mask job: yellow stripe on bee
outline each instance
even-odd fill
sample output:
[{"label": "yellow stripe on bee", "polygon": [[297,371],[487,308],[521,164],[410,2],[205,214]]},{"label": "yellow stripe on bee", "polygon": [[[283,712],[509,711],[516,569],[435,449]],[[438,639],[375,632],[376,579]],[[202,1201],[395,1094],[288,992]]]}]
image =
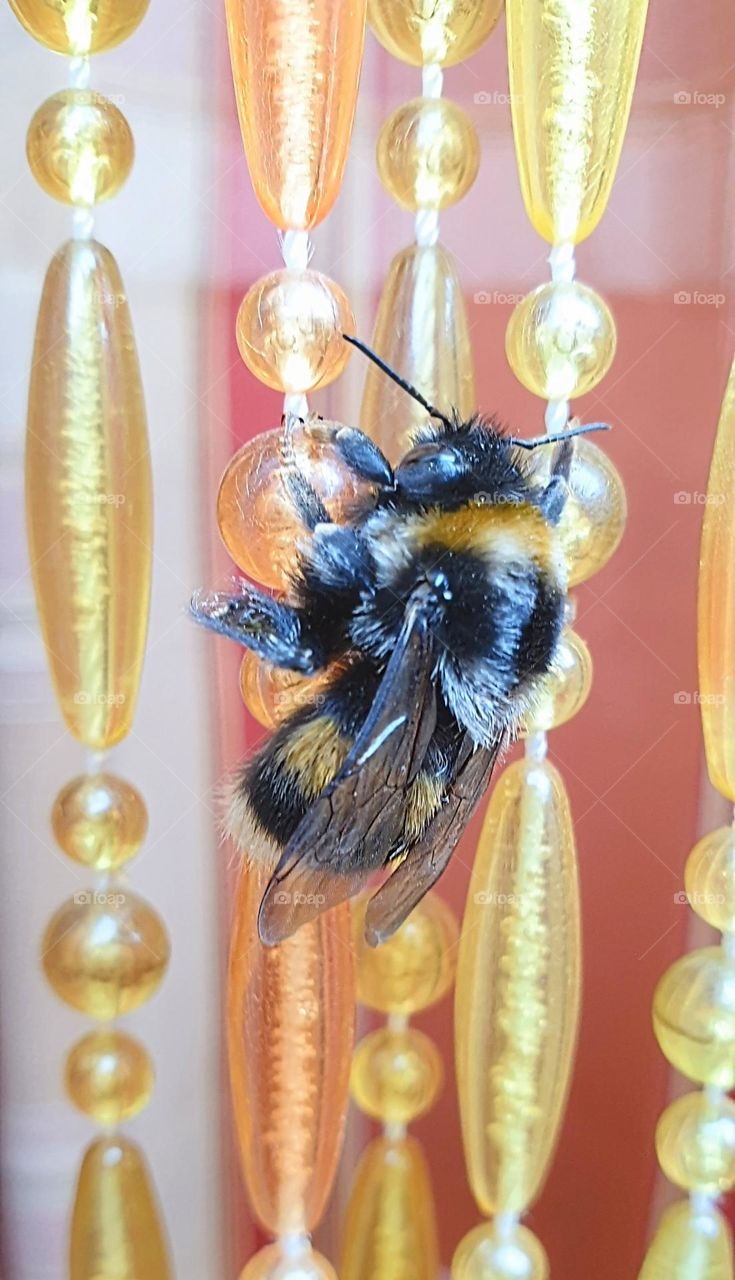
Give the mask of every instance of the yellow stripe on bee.
[{"label": "yellow stripe on bee", "polygon": [[295,727],[278,750],[276,757],[277,762],[297,779],[303,793],[309,797],[318,796],[335,777],[346,757],[352,744],[341,732],[339,725],[331,716],[323,715],[307,721]]},{"label": "yellow stripe on bee", "polygon": [[406,792],[406,807],[404,825],[404,834],[408,841],[415,841],[421,836],[432,819],[441,807],[444,789],[438,779],[432,775],[422,771],[418,774]]},{"label": "yellow stripe on bee", "polygon": [[553,531],[538,508],[529,503],[507,503],[501,504],[469,504],[454,511],[430,510],[416,522],[416,535],[419,546],[438,545],[451,551],[472,553],[484,557],[491,556],[495,564],[514,563],[531,560],[542,570],[552,573],[557,563],[556,539]]}]

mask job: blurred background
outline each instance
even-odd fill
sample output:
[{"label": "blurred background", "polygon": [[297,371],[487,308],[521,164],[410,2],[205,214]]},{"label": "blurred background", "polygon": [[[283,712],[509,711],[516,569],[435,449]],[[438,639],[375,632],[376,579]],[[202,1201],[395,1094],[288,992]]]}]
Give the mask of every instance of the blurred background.
[{"label": "blurred background", "polygon": [[[631,119],[612,199],[601,226],[578,252],[578,276],[606,296],[618,322],[618,354],[607,379],[575,407],[582,417],[609,420],[616,428],[604,443],[626,480],[630,507],[628,534],[612,563],[578,590],[578,629],[592,649],[597,677],[584,713],[551,736],[551,754],[568,783],[576,823],[583,891],[586,967],[581,1041],[566,1125],[549,1183],[528,1221],[549,1250],[552,1272],[572,1280],[633,1278],[665,1191],[656,1180],[654,1120],[681,1082],[671,1076],[649,1029],[652,990],[661,972],[706,929],[681,902],[684,859],[698,834],[727,820],[704,775],[696,692],[695,593],[702,499],[719,404],[735,346],[734,90],[735,11],[728,0],[652,3]],[[257,1243],[237,1169],[222,1059],[222,982],[229,918],[228,867],[216,835],[216,784],[264,732],[245,718],[237,688],[238,653],[189,624],[185,605],[194,586],[218,584],[231,569],[216,539],[214,502],[219,474],[238,443],[279,422],[280,398],[256,383],[236,354],[233,317],[249,283],[281,262],[278,241],[252,195],[235,115],[221,5],[158,0],[129,42],[93,60],[93,86],[121,105],[136,135],[136,166],[121,195],[98,211],[97,235],[117,256],[131,303],[147,399],[155,484],[156,530],[152,612],[146,666],[134,731],[116,752],[115,769],[142,788],[152,818],[148,841],[130,869],[131,882],[164,916],[172,937],[171,970],[157,998],[128,1021],[154,1055],[158,1076],[154,1101],[129,1127],[147,1152],[162,1203],[179,1280],[231,1280]],[[2,1236],[7,1280],[59,1280],[73,1182],[90,1125],[62,1099],[62,1054],[83,1030],[80,1018],[57,1001],[41,977],[37,947],[49,914],[86,879],[53,845],[47,815],[58,787],[84,766],[82,751],[63,730],[47,676],[27,566],[22,505],[25,399],[36,309],[47,262],[69,233],[70,217],[37,189],[24,162],[25,129],[38,104],[66,81],[66,66],[25,34],[7,7],[0,11],[0,60],[3,131],[0,183],[1,391],[0,678],[2,682],[0,1009]],[[478,55],[446,73],[445,91],[471,115],[483,144],[481,176],[462,203],[442,215],[442,241],[455,257],[467,296],[480,404],[527,434],[541,431],[541,404],[519,386],[504,361],[504,331],[514,303],[547,277],[546,248],[527,223],[515,174],[502,23]],[[396,105],[419,92],[419,73],[394,61],[368,33],[357,119],[345,182],[337,207],[315,234],[314,266],[337,279],[354,304],[360,334],[368,338],[389,260],[412,239],[412,219],[394,206],[375,176],[374,145],[381,122]],[[418,1020],[442,1048],[448,1078],[439,1105],[416,1127],[431,1164],[444,1262],[477,1216],[464,1176],[452,1067],[452,1015],[450,998]],[[334,1259],[352,1170],[371,1126],[353,1114],[331,1209],[318,1243]],[[356,423],[365,367],[356,357],[339,383],[312,400],[315,410]],[[448,900],[461,912],[477,824],[441,884]]]}]

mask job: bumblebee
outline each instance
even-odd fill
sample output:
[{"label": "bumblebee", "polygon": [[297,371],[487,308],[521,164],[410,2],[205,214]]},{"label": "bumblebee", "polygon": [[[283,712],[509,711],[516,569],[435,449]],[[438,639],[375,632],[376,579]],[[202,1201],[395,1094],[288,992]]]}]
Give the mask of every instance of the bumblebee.
[{"label": "bumblebee", "polygon": [[[349,523],[335,523],[285,447],[287,487],[304,529],[287,598],[280,600],[243,581],[233,593],[197,593],[191,602],[195,620],[247,647],[269,663],[309,675],[334,668],[318,699],[294,712],[237,775],[229,799],[226,828],[245,856],[271,872],[257,918],[260,937],[266,946],[279,943],[320,912],[354,895],[380,870],[390,872],[366,907],[366,939],[375,946],[393,933],[442,873],[486,787],[499,754],[514,739],[554,658],[565,617],[566,564],[555,528],[565,505],[575,435],[605,428],[597,423],[530,440],[509,437],[493,420],[443,415],[356,338],[344,336],[425,407],[431,421],[394,470],[373,442],[356,428],[338,428],[334,441],[343,462],[370,487],[375,497],[350,514]],[[533,451],[544,446],[555,450],[544,479],[533,465]]]}]

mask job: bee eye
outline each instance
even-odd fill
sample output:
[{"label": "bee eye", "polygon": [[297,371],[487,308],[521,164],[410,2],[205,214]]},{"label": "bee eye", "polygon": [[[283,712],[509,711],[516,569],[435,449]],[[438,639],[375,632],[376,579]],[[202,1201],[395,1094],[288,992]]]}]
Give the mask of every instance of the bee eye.
[{"label": "bee eye", "polygon": [[464,473],[464,464],[457,450],[447,446],[440,446],[430,443],[417,446],[404,457],[395,473],[396,488],[408,496],[417,497],[431,496],[437,490],[451,483]]}]

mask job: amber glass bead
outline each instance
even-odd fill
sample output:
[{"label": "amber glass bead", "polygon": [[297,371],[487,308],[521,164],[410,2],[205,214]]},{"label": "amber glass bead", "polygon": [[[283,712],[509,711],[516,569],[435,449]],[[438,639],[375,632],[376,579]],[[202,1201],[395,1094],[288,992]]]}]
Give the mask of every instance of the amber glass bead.
[{"label": "amber glass bead", "polygon": [[134,714],[146,639],[152,550],[152,496],[147,430],[139,370],[126,298],[116,262],[109,251],[95,241],[74,240],[61,247],[46,275],[37,324],[30,384],[26,449],[26,508],[31,570],[48,663],[62,714],[71,733],[86,746],[100,751],[111,746],[127,734]]},{"label": "amber glass bead", "polygon": [[295,1255],[285,1255],[277,1243],[265,1247],[252,1257],[240,1275],[240,1280],[337,1280],[337,1275],[330,1263],[323,1255],[307,1247],[303,1252]]},{"label": "amber glass bead", "polygon": [[686,954],[674,963],[659,981],[653,1000],[653,1026],[662,1052],[681,1073],[696,1081],[730,1090],[735,1086],[735,962],[720,947],[709,947]]},{"label": "amber glass bead", "polygon": [[535,699],[533,708],[526,719],[526,733],[532,733],[549,730],[565,723],[581,710],[588,698],[592,682],[592,660],[588,647],[579,635],[571,629],[566,629],[562,634],[554,660],[554,667],[544,679]]},{"label": "amber glass bead", "polygon": [[735,804],[735,618],[735,363],[731,370],[722,405],[709,475],[701,541],[698,609],[698,643],[700,702],[708,772],[713,785]]},{"label": "amber glass bead", "polygon": [[339,1274],[340,1280],[406,1280],[432,1280],[440,1273],[436,1230],[436,1213],[426,1161],[420,1144],[411,1138],[392,1140],[382,1137],[371,1142],[364,1152],[355,1174],[347,1209]]},{"label": "amber glass bead", "polygon": [[[382,292],[371,346],[443,412],[456,408],[464,418],[477,411],[470,336],[462,289],[452,258],[440,244],[432,247],[412,246],[399,252],[392,263]],[[372,364],[367,369],[360,418],[361,429],[379,444],[389,459],[395,463],[406,450],[416,429],[427,424],[428,416],[420,406]]]},{"label": "amber glass bead", "polygon": [[656,1130],[656,1148],[659,1162],[665,1175],[669,1180],[685,1190],[721,1195],[735,1186],[735,1104],[730,1098],[710,1099],[704,1092],[696,1091],[680,1097],[666,1109],[660,1118]]},{"label": "amber glass bead", "polygon": [[351,1075],[351,1090],[354,1101],[369,1116],[387,1123],[408,1124],[431,1108],[441,1091],[443,1068],[441,1056],[430,1038],[414,1028],[394,1029],[385,1027],[367,1035],[357,1046],[353,1060]]},{"label": "amber glass bead", "polygon": [[563,781],[552,765],[525,759],[507,767],[495,787],[478,844],[461,933],[455,1002],[456,1065],[463,1140],[470,1184],[482,1213],[524,1212],[537,1196],[548,1170],[564,1114],[577,1034],[581,978],[580,909],[573,825]]},{"label": "amber glass bead", "polygon": [[101,1030],[87,1035],[74,1046],[68,1055],[65,1068],[65,1085],[67,1094],[76,1107],[101,1125],[115,1125],[133,1116],[145,1107],[152,1094],[154,1081],[153,1065],[147,1051],[137,1040],[117,1030]]},{"label": "amber glass bead", "polygon": [[327,277],[315,271],[283,268],[262,278],[253,285],[244,298],[237,315],[236,334],[240,354],[251,371],[268,386],[285,393],[309,392],[329,384],[337,378],[349,360],[352,348],[343,340],[342,333],[355,333],[355,320],[347,298],[339,287]]},{"label": "amber glass bead", "polygon": [[522,191],[529,219],[539,234],[552,243],[583,240],[597,225],[605,209],[614,178],[626,127],[635,83],[648,0],[617,0],[612,6],[580,6],[570,0],[537,0],[531,5],[522,0],[509,0],[507,7],[508,50],[514,138]]},{"label": "amber glass bead", "polygon": [[329,213],[340,187],[350,143],[364,41],[366,0],[273,0],[265,5],[261,0],[225,0],[233,78],[243,141],[253,184],[260,203],[271,222],[282,228],[312,228]]},{"label": "amber glass bead", "polygon": [[[602,569],[614,553],[622,538],[627,517],[627,502],[623,482],[617,469],[604,451],[589,440],[577,438],[569,480],[570,493],[557,529],[567,563],[570,586],[577,585]],[[545,473],[549,465],[549,459],[540,459],[536,465]]]},{"label": "amber glass bead", "polygon": [[311,1230],[319,1220],[331,1188],[340,1149],[347,1104],[354,1031],[355,992],[349,904],[324,913],[277,947],[265,948],[258,939],[256,917],[266,878],[253,868],[242,872],[237,889],[230,956],[227,1014],[230,1078],[242,1166],[253,1207],[261,1223],[275,1235]]},{"label": "amber glass bead", "polygon": [[710,1211],[698,1213],[688,1200],[671,1205],[663,1215],[646,1255],[638,1280],[733,1280],[733,1252],[729,1225],[724,1216],[713,1207]]},{"label": "amber glass bead", "polygon": [[616,332],[612,314],[603,299],[589,287],[575,281],[568,283],[552,282],[539,286],[514,307],[506,332],[506,355],[514,374],[526,389],[543,398],[566,400],[582,395],[596,387],[609,369],[615,354]]},{"label": "amber glass bead", "polygon": [[735,827],[731,826],[713,831],[697,843],[690,854],[685,867],[685,883],[689,903],[699,916],[715,928],[725,932],[735,932]]},{"label": "amber glass bead", "polygon": [[452,1280],[548,1280],[549,1272],[548,1260],[541,1242],[528,1228],[518,1225],[510,1237],[499,1240],[493,1223],[483,1223],[469,1232],[460,1243],[453,1257],[451,1272]]},{"label": "amber glass bead", "polygon": [[120,867],[132,858],[141,846],[147,832],[148,816],[142,796],[131,784],[112,774],[99,773],[77,777],[65,785],[56,797],[51,816],[52,828],[57,843],[71,859],[99,871],[107,871]]},{"label": "amber glass bead", "polygon": [[436,891],[426,895],[394,935],[378,947],[370,947],[365,940],[363,923],[366,900],[361,900],[354,908],[354,942],[356,954],[358,1000],[367,1006],[382,1013],[414,1014],[437,1002],[448,992],[454,979],[458,933],[457,921],[451,909]]},{"label": "amber glass bead", "polygon": [[70,1235],[70,1280],[169,1280],[172,1274],[164,1228],[155,1193],[142,1151],[129,1139],[111,1137],[94,1141],[85,1153],[76,1189]]},{"label": "amber glass bead", "polygon": [[324,688],[336,671],[336,666],[312,677],[307,677],[295,672],[266,663],[251,651],[246,651],[240,669],[240,692],[246,707],[259,723],[269,728],[274,728],[286,718],[299,709],[308,706],[318,705]]},{"label": "amber glass bead", "polygon": [[102,95],[87,90],[67,89],[53,95],[45,101],[32,118],[27,134],[26,149],[29,166],[35,179],[48,195],[69,205],[91,206],[112,197],[121,188],[131,169],[134,156],[133,136],[123,113]]},{"label": "amber glass bead", "polygon": [[82,892],[63,905],[51,919],[42,940],[42,962],[47,979],[58,996],[72,1007],[97,1019],[107,1020],[132,1011],[152,997],[163,978],[169,958],[169,941],[161,919],[148,903],[128,891],[113,887],[107,892]]},{"label": "amber glass bead", "polygon": [[423,0],[368,0],[368,19],[378,39],[393,56],[416,66],[437,63],[448,67],[466,59],[481,46],[490,34],[502,11],[502,0],[447,0],[441,4],[427,3]]},{"label": "amber glass bead", "polygon": [[68,56],[82,56],[107,50],[128,38],[135,30],[146,13],[149,0],[10,0],[11,7],[26,30],[46,48]]},{"label": "amber glass bead", "polygon": [[473,123],[462,110],[448,99],[419,97],[400,106],[383,125],[377,144],[377,167],[380,178],[387,191],[400,206],[412,212],[422,208],[442,209],[460,200],[474,182],[479,168],[480,146]]},{"label": "amber glass bead", "polygon": [[[217,517],[220,533],[228,552],[243,571],[257,581],[275,588],[288,588],[293,573],[297,545],[309,536],[297,512],[285,478],[284,461],[285,438],[283,428],[261,433],[246,443],[234,456],[223,475],[217,499]],[[296,465],[321,498],[332,520],[343,523],[357,505],[370,504],[376,493],[375,486],[357,477],[344,462],[334,441],[342,424],[312,418],[293,427],[291,439]]]}]

